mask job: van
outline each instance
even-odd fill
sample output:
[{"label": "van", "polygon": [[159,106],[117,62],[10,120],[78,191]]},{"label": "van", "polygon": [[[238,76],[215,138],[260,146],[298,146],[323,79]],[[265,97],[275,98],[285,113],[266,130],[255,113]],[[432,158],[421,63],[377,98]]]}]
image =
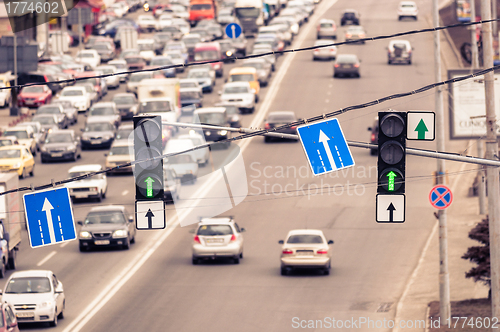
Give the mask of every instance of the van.
[{"label": "van", "polygon": [[216,7],[214,0],[191,0],[190,4],[189,15],[189,21],[192,26],[196,25],[196,23],[200,21],[205,19],[210,20],[215,19]]},{"label": "van", "polygon": [[[218,60],[222,58],[221,50],[219,42],[209,42],[205,43],[196,43],[194,50],[194,62],[201,61],[209,61]],[[215,71],[217,77],[223,77],[223,61],[216,62],[210,63],[211,66]]]},{"label": "van", "polygon": [[255,90],[255,102],[258,102],[259,98],[260,86],[256,69],[252,67],[238,67],[230,70],[227,82],[237,82],[244,81],[250,83],[251,88]]}]

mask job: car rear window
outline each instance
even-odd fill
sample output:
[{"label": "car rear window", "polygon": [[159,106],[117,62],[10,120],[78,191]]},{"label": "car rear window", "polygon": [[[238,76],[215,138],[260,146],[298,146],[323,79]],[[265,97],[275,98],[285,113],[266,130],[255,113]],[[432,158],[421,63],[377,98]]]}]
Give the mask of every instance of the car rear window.
[{"label": "car rear window", "polygon": [[233,234],[232,228],[228,225],[203,225],[198,228],[198,230],[197,235],[208,236],[226,235],[230,235]]},{"label": "car rear window", "polygon": [[333,25],[334,24],[328,23],[321,23],[320,26],[322,28],[331,28]]},{"label": "car rear window", "polygon": [[287,243],[292,244],[319,244],[323,243],[323,240],[321,236],[317,235],[303,234],[299,234],[301,235],[292,235],[288,238]]}]

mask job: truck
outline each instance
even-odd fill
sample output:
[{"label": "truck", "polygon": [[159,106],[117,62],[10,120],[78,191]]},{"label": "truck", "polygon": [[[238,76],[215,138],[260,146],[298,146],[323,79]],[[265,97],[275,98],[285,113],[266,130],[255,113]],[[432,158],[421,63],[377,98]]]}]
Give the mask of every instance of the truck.
[{"label": "truck", "polygon": [[139,113],[157,114],[161,115],[163,122],[177,122],[181,115],[180,88],[180,81],[176,78],[165,78],[163,79],[145,79],[140,82],[137,90],[137,94],[139,102]]},{"label": "truck", "polygon": [[[21,236],[22,224],[26,225],[26,222],[22,212],[22,205],[20,201],[20,197],[18,191],[0,196],[0,240],[1,252],[0,256],[1,260],[0,271],[0,278],[4,278],[6,269],[16,269],[16,258],[20,243],[21,243]],[[0,173],[0,193],[13,189],[18,188],[19,184],[19,177],[17,172],[8,172],[4,173]]]},{"label": "truck", "polygon": [[191,0],[190,2],[189,17],[189,21],[191,26],[195,26],[199,21],[204,20],[212,20],[216,18],[217,9],[215,0]]},{"label": "truck", "polygon": [[264,25],[264,21],[263,0],[237,0],[235,4],[235,16],[239,21],[242,27],[245,36],[252,36],[257,33],[260,26]]}]

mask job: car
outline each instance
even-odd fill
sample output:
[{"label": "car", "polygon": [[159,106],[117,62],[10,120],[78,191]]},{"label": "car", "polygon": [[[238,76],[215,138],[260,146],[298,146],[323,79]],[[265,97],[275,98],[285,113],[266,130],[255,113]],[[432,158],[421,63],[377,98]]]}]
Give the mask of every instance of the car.
[{"label": "car", "polygon": [[4,146],[0,147],[0,172],[17,172],[20,179],[21,178],[25,178],[29,175],[33,177],[34,173],[35,162],[33,156],[29,150],[23,145],[19,144],[19,145]]},{"label": "car", "polygon": [[184,64],[188,62],[188,56],[189,58],[188,50],[184,42],[180,41],[169,41],[165,46],[164,50],[163,51],[164,55],[166,52],[173,51],[180,51],[184,60]]},{"label": "car", "polygon": [[235,128],[240,128],[242,127],[239,108],[237,106],[230,104],[221,103],[217,103],[213,106],[218,107],[224,107],[226,110],[229,126]]},{"label": "car", "polygon": [[[70,197],[74,203],[78,199],[95,199],[99,202],[106,197],[108,185],[107,178],[105,173],[99,173],[101,174],[96,174],[90,177],[85,177],[79,180],[76,180],[69,182],[63,185],[69,190]],[[104,169],[100,164],[86,164],[75,166],[69,169],[68,174],[69,179],[83,176],[89,173],[100,172]]]},{"label": "car", "polygon": [[[275,71],[276,60],[276,56],[272,54],[269,54],[269,52],[273,52],[272,51],[269,45],[261,45],[264,46],[268,46],[267,49],[261,48],[259,48],[253,51],[249,56],[258,55],[258,58],[263,59],[271,66],[271,71]],[[267,55],[262,55],[262,54],[266,54]]]},{"label": "car", "polygon": [[270,21],[268,25],[270,26],[275,25],[282,24],[286,25],[289,29],[293,36],[297,35],[299,31],[299,25],[295,20],[294,18],[290,17],[283,17],[279,16],[274,18]]},{"label": "car", "polygon": [[[277,35],[275,34],[265,34],[263,35],[258,35],[256,39],[255,37],[254,44],[254,50],[260,47],[260,45],[265,44],[271,46],[272,53],[273,52],[282,52],[284,49],[285,45],[283,41],[279,39]],[[278,55],[280,54],[275,54]]]},{"label": "car", "polygon": [[416,21],[418,18],[418,11],[417,4],[413,1],[401,1],[398,6],[398,20],[400,21],[404,18],[412,18]]},{"label": "car", "polygon": [[172,26],[172,17],[170,14],[166,14],[164,15],[160,15],[158,19],[158,29],[159,31],[163,31],[163,27],[164,28],[171,26]]},{"label": "car", "polygon": [[81,136],[81,147],[83,150],[93,148],[109,148],[113,142],[115,135],[116,131],[116,127],[112,123],[105,121],[94,121],[88,120],[86,124],[85,128],[81,129],[83,133]]},{"label": "car", "polygon": [[233,45],[238,53],[243,56],[246,56],[247,52],[247,48],[248,42],[243,33],[237,38],[234,38],[232,39]]},{"label": "car", "polygon": [[172,25],[165,25],[165,24],[161,27],[160,31],[165,33],[169,33],[171,37],[172,40],[180,40],[183,36],[183,34],[179,27]]},{"label": "car", "polygon": [[65,295],[63,285],[53,272],[48,270],[28,270],[24,271],[15,271],[9,278],[2,293],[2,302],[6,302],[13,306],[15,315],[19,323],[34,323],[47,322],[52,326],[58,326],[58,319],[64,318],[65,304]]},{"label": "car", "polygon": [[217,41],[219,44],[222,57],[225,61],[223,62],[229,62],[227,61],[235,62],[235,58],[237,50],[233,44],[232,40],[228,38]]},{"label": "car", "polygon": [[130,244],[135,243],[136,228],[133,214],[129,214],[125,207],[121,205],[109,205],[105,206],[99,206],[91,208],[84,221],[77,221],[81,227],[78,234],[79,244],[79,248],[81,252],[98,247],[120,247],[126,250],[130,249]]},{"label": "car", "polygon": [[183,66],[187,63],[186,62],[181,52],[177,50],[178,51],[173,50],[175,51],[167,51],[163,53],[164,56],[169,57],[173,64],[174,65],[176,65],[175,70],[177,72],[183,72],[185,71],[185,67]]},{"label": "car", "polygon": [[47,134],[44,143],[40,148],[41,162],[43,163],[54,160],[66,160],[77,161],[77,159],[81,158],[81,144],[79,138],[75,134],[73,130],[53,130]]},{"label": "car", "polygon": [[124,58],[127,64],[127,68],[129,71],[132,70],[141,70],[147,65],[146,60],[139,54],[135,54],[137,55],[126,55]]},{"label": "car", "polygon": [[5,302],[0,304],[0,332],[19,332],[18,321],[15,314],[14,313],[14,309],[9,303]]},{"label": "car", "polygon": [[219,24],[224,25],[224,26],[231,23],[236,23],[236,19],[233,12],[234,12],[234,9],[230,8],[224,8],[220,10],[217,16],[217,20]]},{"label": "car", "polygon": [[185,79],[180,79],[179,83],[180,85],[180,89],[189,88],[194,88],[198,90],[201,95],[203,93],[202,88],[198,82],[198,80],[196,79],[191,79],[187,78]]},{"label": "car", "polygon": [[39,122],[35,121],[31,121],[18,123],[16,127],[24,127],[28,126],[32,128],[36,142],[37,146],[37,151],[39,151],[39,148],[44,140],[46,134],[42,128],[41,124]]},{"label": "car", "polygon": [[62,89],[62,85],[58,83],[53,83],[58,80],[50,74],[37,71],[39,72],[18,73],[18,85],[24,85],[32,83],[41,83],[48,86],[51,90],[53,95],[54,95]]},{"label": "car", "polygon": [[65,100],[54,99],[50,104],[51,105],[61,105],[66,115],[69,120],[70,124],[76,124],[78,121],[78,113],[75,107],[69,101]]},{"label": "car", "polygon": [[155,41],[152,37],[147,39],[141,39],[137,40],[137,44],[139,49],[139,55],[145,60],[146,64],[149,64],[154,57],[156,56],[155,47]]},{"label": "car", "polygon": [[0,136],[0,147],[7,146],[15,145],[19,145],[19,143],[16,136]]},{"label": "car", "polygon": [[79,83],[75,86],[79,86],[84,87],[90,99],[91,103],[91,105],[99,101],[99,94],[96,90],[96,88],[92,83],[78,82]]},{"label": "car", "polygon": [[33,129],[30,127],[15,126],[4,130],[2,134],[4,136],[14,136],[18,139],[19,144],[25,146],[35,157],[37,148],[36,149],[37,144]]},{"label": "car", "polygon": [[272,74],[272,69],[270,64],[265,59],[257,58],[252,58],[254,59],[249,59],[245,60],[242,62],[241,67],[252,67],[256,69],[257,70],[257,74],[260,85],[261,86],[267,86]]},{"label": "car", "polygon": [[[193,114],[193,124],[201,123],[210,125],[227,127],[229,126],[227,113],[225,107],[206,107],[197,109]],[[229,138],[229,133],[227,130],[213,129],[204,129],[203,131],[206,141],[218,141],[225,140]],[[226,142],[221,145],[225,149],[229,148],[231,142]]]},{"label": "car", "polygon": [[360,61],[357,56],[358,55],[352,54],[341,54],[337,56],[334,66],[334,72],[333,77],[348,76],[360,77]]},{"label": "car", "polygon": [[[12,99],[12,95],[10,89],[2,89],[4,90],[0,90],[0,108],[4,108],[10,105]],[[11,86],[5,83],[0,82],[0,88],[6,88]]]},{"label": "car", "polygon": [[[126,57],[130,55],[139,56],[140,54],[140,50],[137,48],[129,48],[131,49],[126,49],[122,50],[119,56],[119,59],[124,60],[125,60]],[[144,60],[143,58],[142,60]]]},{"label": "car", "polygon": [[76,81],[76,85],[85,84],[92,84],[94,88],[94,89],[98,94],[98,99],[99,99],[104,96],[107,92],[107,85],[106,87],[104,83],[105,83],[103,79],[100,78],[96,76],[99,76],[103,74],[96,71],[87,71],[85,72],[76,74],[75,76],[78,80]]},{"label": "car", "polygon": [[205,70],[209,72],[210,76],[215,83],[215,81],[217,76],[215,68],[210,65],[212,64],[199,64],[194,67],[189,69],[194,69]]},{"label": "car", "polygon": [[107,62],[113,59],[116,55],[115,50],[114,43],[111,44],[107,43],[97,43],[92,46],[91,50],[96,50],[99,55],[102,63],[103,62]]},{"label": "car", "polygon": [[295,268],[308,269],[321,269],[326,276],[330,273],[331,265],[331,258],[329,246],[334,243],[332,239],[327,241],[321,230],[305,229],[290,230],[285,240],[280,240],[278,244],[282,244],[281,257],[281,275],[287,275],[289,271]]},{"label": "car", "polygon": [[38,108],[35,114],[35,115],[48,114],[52,114],[56,116],[57,120],[57,124],[60,129],[67,129],[70,122],[68,118],[66,113],[63,108],[62,105],[58,104],[48,104],[50,105],[45,105]]},{"label": "car", "polygon": [[341,26],[347,25],[348,24],[355,25],[359,25],[360,23],[360,15],[356,10],[352,9],[347,9],[342,12],[341,19]]},{"label": "car", "polygon": [[[333,45],[327,47],[324,45],[328,45],[333,43],[329,41],[324,39],[319,39],[315,42],[314,46],[319,48],[315,48],[313,52],[313,61],[320,59],[323,60],[332,60],[336,59],[337,53],[337,46]],[[324,46],[322,47],[317,47],[319,46]]]},{"label": "car", "polygon": [[200,92],[198,88],[181,88],[180,91],[181,110],[182,114],[192,113],[198,108],[203,106],[203,96]]},{"label": "car", "polygon": [[95,45],[99,43],[113,43],[113,39],[109,37],[98,36],[94,36],[92,35],[87,38],[87,42],[85,44],[85,49],[92,49],[94,45]]},{"label": "car", "polygon": [[172,34],[168,32],[158,32],[154,34],[153,38],[155,39],[157,46],[156,50],[155,50],[157,55],[163,54],[162,53],[164,48],[167,43],[168,42],[173,39],[172,36]]},{"label": "car", "polygon": [[200,35],[191,32],[188,34],[183,36],[181,40],[183,42],[187,49],[188,57],[188,61],[193,61],[194,57],[194,53],[195,45],[203,41]]},{"label": "car", "polygon": [[[269,113],[267,117],[264,121],[264,127],[266,130],[270,130],[276,127],[290,123],[295,122],[299,120],[293,111],[274,111]],[[273,132],[297,135],[296,126],[293,126],[288,128],[282,129],[275,131],[271,131]],[[264,136],[264,142],[270,142],[276,138],[268,136]],[[299,139],[294,139],[296,143]]]},{"label": "car", "polygon": [[215,87],[215,79],[212,78],[212,76],[209,71],[204,69],[198,68],[198,66],[191,68],[188,72],[187,78],[192,79],[196,79],[201,87],[202,87],[202,91],[205,92],[211,93],[213,90],[214,85]]},{"label": "car", "polygon": [[326,38],[330,38],[335,39],[337,38],[336,25],[334,20],[325,19],[321,19],[317,27],[317,39]]},{"label": "car", "polygon": [[20,92],[17,97],[18,107],[37,107],[41,105],[44,105],[49,103],[52,97],[52,92],[48,86],[44,85],[39,85],[35,86],[29,86],[22,88]]},{"label": "car", "polygon": [[139,15],[137,19],[137,24],[138,24],[141,31],[142,32],[151,32],[156,31],[159,29],[158,22],[153,16],[149,15]]},{"label": "car", "polygon": [[361,26],[349,26],[346,31],[345,34],[345,40],[346,42],[351,41],[357,41],[360,43],[364,44],[365,42],[364,40],[360,40],[366,37],[365,29]]},{"label": "car", "polygon": [[153,78],[153,73],[151,72],[135,72],[131,74],[127,83],[126,90],[128,92],[135,93],[133,94],[137,95],[137,90],[139,85],[141,81],[145,79],[149,79]]},{"label": "car", "polygon": [[114,39],[117,34],[117,31],[120,26],[125,26],[123,25],[135,27],[134,28],[139,32],[139,28],[140,29],[138,25],[134,20],[130,19],[116,19],[107,24],[102,28],[97,31],[97,34],[101,36],[108,36]]},{"label": "car", "polygon": [[251,67],[235,67],[230,70],[227,82],[249,82],[251,89],[255,90],[254,94],[255,102],[258,102],[259,100],[260,84],[258,79],[257,70]]},{"label": "car", "polygon": [[408,40],[391,40],[387,48],[388,56],[388,64],[399,63],[406,63],[411,65],[412,61],[412,52],[413,48]]},{"label": "car", "polygon": [[134,148],[133,143],[123,139],[119,141],[115,140],[112,145],[109,152],[105,154],[106,159],[105,163],[106,169],[113,168],[106,173],[110,174],[127,173],[132,173],[133,169],[131,165],[117,168],[114,168],[123,164],[129,163],[134,160]]},{"label": "car", "polygon": [[[372,127],[368,127],[367,131],[368,130],[371,133],[370,138],[370,143],[376,145],[378,144],[378,139],[379,129],[378,124],[379,126],[379,120],[378,116],[376,116]],[[378,147],[375,147],[370,149],[370,154],[373,155],[377,155],[378,153]]]},{"label": "car", "polygon": [[225,84],[220,92],[220,99],[221,103],[237,106],[241,113],[249,112],[247,113],[253,113],[255,109],[255,93],[248,82],[233,82]]},{"label": "car", "polygon": [[96,50],[89,49],[87,50],[82,50],[77,53],[75,57],[76,60],[81,63],[87,64],[93,69],[95,69],[101,62],[101,58],[99,54]]},{"label": "car", "polygon": [[88,117],[87,121],[104,122],[106,121],[113,124],[117,129],[121,122],[121,116],[119,112],[115,103],[113,102],[99,102],[91,107],[88,113]]},{"label": "car", "polygon": [[91,103],[91,97],[87,91],[85,87],[79,86],[68,86],[63,89],[60,94],[57,100],[66,100],[71,102],[73,106],[79,111],[77,112],[83,112],[87,111],[90,107]]},{"label": "car", "polygon": [[266,34],[276,34],[279,38],[279,39],[283,41],[285,45],[283,46],[289,45],[291,44],[293,37],[293,35],[289,28],[286,24],[272,24],[274,25],[260,27],[259,30],[259,35],[262,36]]},{"label": "car", "polygon": [[114,95],[112,101],[115,103],[122,120],[127,119],[132,119],[138,113],[139,103],[137,99],[133,93],[119,93]]},{"label": "car", "polygon": [[[155,56],[155,57],[151,59],[150,65],[145,68],[149,69],[169,66],[173,66],[174,64],[168,56]],[[155,74],[157,75],[161,78],[171,78],[176,77],[176,68],[170,67],[172,68],[165,68],[154,72],[154,76]]]},{"label": "car", "polygon": [[[169,158],[164,159],[164,168],[169,168],[174,170],[181,179],[182,183],[191,182],[193,183],[197,181],[199,166],[197,160],[197,155],[194,150],[180,154],[168,157]],[[181,139],[175,138],[168,141],[164,149],[164,154],[176,153],[188,150],[193,149],[195,145],[191,139]]]},{"label": "car", "polygon": [[115,75],[119,77],[120,83],[126,82],[128,75],[126,72],[128,71],[127,67],[127,63],[125,60],[121,59],[116,59],[108,62],[107,65],[109,65],[115,67],[116,71],[116,73],[121,73],[123,74]]},{"label": "car", "polygon": [[133,142],[133,137],[131,137],[132,132],[133,134],[134,129],[134,125],[131,123],[122,123],[118,129],[116,133],[115,139],[114,143],[115,142],[123,140],[128,140],[126,141],[132,140]]},{"label": "car", "polygon": [[223,77],[223,62],[219,61],[222,57],[221,53],[220,44],[217,42],[206,42],[204,43],[199,43],[195,45],[194,54],[194,61],[198,62],[211,61],[215,61],[208,64],[206,63],[201,66],[211,67],[211,71],[213,70],[216,77]]},{"label": "car", "polygon": [[[190,31],[190,35],[195,35],[199,36],[200,40],[198,43],[201,42],[201,43],[213,41],[213,36],[208,30],[209,26],[205,26],[207,27],[196,27],[191,29]],[[185,44],[189,47],[188,43]],[[184,39],[183,40],[186,42]]]},{"label": "car", "polygon": [[[210,152],[208,147],[207,147],[195,150],[194,151],[194,155],[196,156],[196,160],[200,166],[204,166],[208,163],[209,159],[209,154]],[[194,146],[199,146],[205,144],[206,144],[205,140],[203,136],[194,132],[190,132],[189,134],[180,135],[175,138],[178,139],[186,139],[191,140]]]},{"label": "car", "polygon": [[224,34],[221,25],[217,24],[212,24],[206,28],[206,30],[211,36],[212,34],[212,40],[215,40],[223,38]]},{"label": "car", "polygon": [[96,70],[102,71],[104,75],[112,75],[110,76],[104,77],[104,81],[105,80],[108,87],[116,89],[120,86],[120,77],[116,74],[118,73],[116,68],[112,65],[103,65],[97,67]]},{"label": "car", "polygon": [[245,228],[240,228],[233,217],[218,217],[216,218],[202,218],[194,231],[192,250],[192,264],[196,265],[203,259],[229,258],[233,260],[234,264],[239,264],[243,256],[243,249],[244,241],[242,233],[245,232]]},{"label": "car", "polygon": [[51,114],[39,114],[41,115],[36,115],[32,117],[31,121],[39,123],[41,127],[41,132],[46,133],[51,130],[55,130],[59,128],[56,115]]}]

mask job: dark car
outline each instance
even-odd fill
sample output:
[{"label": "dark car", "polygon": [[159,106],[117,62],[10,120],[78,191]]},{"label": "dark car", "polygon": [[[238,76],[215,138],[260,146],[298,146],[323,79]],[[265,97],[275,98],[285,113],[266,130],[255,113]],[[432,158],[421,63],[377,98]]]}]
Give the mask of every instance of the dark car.
[{"label": "dark car", "polygon": [[59,83],[49,83],[57,80],[51,75],[46,73],[40,72],[30,72],[28,73],[22,73],[18,74],[18,82],[17,80],[18,85],[24,85],[32,83],[46,83],[54,95],[63,88]]},{"label": "dark car", "polygon": [[131,26],[133,26],[139,33],[139,28],[138,24],[134,21],[130,19],[119,19],[111,22],[105,25],[105,27],[99,30],[98,34],[102,36],[108,36],[114,38],[118,29],[118,27],[126,25]]},{"label": "dark car", "polygon": [[80,129],[84,132],[81,137],[81,145],[82,149],[99,148],[109,148],[113,142],[115,136],[116,130],[115,126],[109,122],[100,122],[88,121],[84,129]]},{"label": "dark car", "polygon": [[41,162],[43,163],[52,160],[70,160],[75,161],[81,157],[81,145],[73,130],[53,130],[48,133],[43,144],[40,148],[41,156]]},{"label": "dark car", "polygon": [[52,100],[50,105],[61,105],[68,118],[70,122],[70,124],[76,124],[78,121],[78,113],[77,109],[73,106],[71,102],[66,100],[59,100],[55,99],[57,100]]},{"label": "dark car", "polygon": [[35,114],[36,115],[45,114],[49,114],[56,115],[57,121],[58,121],[58,125],[60,129],[64,129],[68,127],[69,121],[67,115],[64,111],[63,107],[61,105],[55,104],[51,104],[49,105],[45,105],[38,108]]},{"label": "dark car", "polygon": [[337,56],[334,66],[334,72],[333,77],[348,76],[360,77],[360,73],[359,71],[360,65],[360,61],[355,54],[342,54]]},{"label": "dark car", "polygon": [[115,142],[118,141],[123,140],[127,140],[131,137],[130,136],[134,130],[134,127],[132,123],[122,123],[118,129],[115,138]]},{"label": "dark car", "polygon": [[36,115],[31,118],[31,122],[36,122],[40,123],[41,129],[41,131],[45,133],[52,129],[59,129],[56,116],[52,114],[39,114],[41,115]]},{"label": "dark car", "polygon": [[203,107],[202,102],[203,97],[200,93],[198,88],[180,88],[180,92],[181,108],[182,114],[194,112],[197,108]]},{"label": "dark car", "polygon": [[[225,107],[208,107],[197,109],[193,114],[193,123],[199,123],[217,126],[229,127],[227,112]],[[218,141],[225,140],[229,137],[229,133],[227,130],[209,129],[204,129],[205,141]],[[230,142],[226,142],[223,147],[227,149],[229,148]]]},{"label": "dark car", "polygon": [[[265,129],[268,130],[284,125],[288,123],[295,122],[299,120],[293,111],[277,111],[275,112],[270,112],[266,120],[264,120],[265,124],[264,125]],[[276,131],[274,131],[280,133],[293,134],[297,134],[296,125],[291,127],[287,128]],[[265,136],[264,139],[265,142],[269,142],[274,138],[269,136]],[[298,139],[294,140],[298,142]]]},{"label": "dark car", "polygon": [[86,251],[92,248],[105,247],[120,247],[124,249],[129,249],[131,243],[135,243],[136,230],[134,220],[134,216],[128,212],[124,206],[116,205],[103,206],[93,207],[87,215],[84,221],[77,221],[81,227],[79,231],[79,251]]},{"label": "dark car", "polygon": [[91,47],[91,49],[96,50],[100,57],[102,62],[107,62],[111,60],[116,56],[115,51],[113,47],[106,43],[97,43]]},{"label": "dark car", "polygon": [[[371,133],[370,139],[370,143],[373,144],[377,145],[378,143],[378,138],[379,128],[378,126],[379,120],[377,116],[375,119],[372,127],[368,127],[368,131],[372,132]],[[370,149],[370,154],[373,155],[377,155],[378,150],[377,147]]]},{"label": "dark car", "polygon": [[341,26],[348,25],[346,24],[359,25],[360,23],[359,19],[360,15],[359,14],[356,10],[348,9],[342,13],[341,20]]},{"label": "dark car", "polygon": [[139,103],[137,99],[133,93],[120,93],[114,95],[112,101],[115,102],[117,108],[120,114],[122,119],[132,119],[134,115],[136,115],[139,107]]}]

